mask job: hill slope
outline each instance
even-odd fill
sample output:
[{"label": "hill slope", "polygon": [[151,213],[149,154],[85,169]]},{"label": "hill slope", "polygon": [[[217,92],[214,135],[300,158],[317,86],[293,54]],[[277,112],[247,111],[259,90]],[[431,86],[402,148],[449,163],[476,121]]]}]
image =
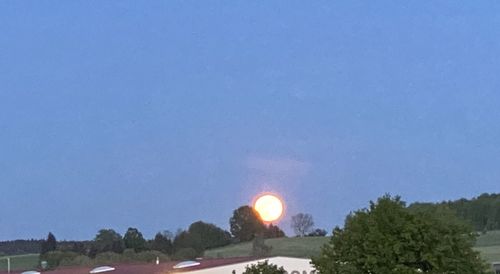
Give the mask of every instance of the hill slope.
[{"label": "hill slope", "polygon": [[[269,239],[265,241],[266,245],[272,246],[271,256],[287,256],[308,258],[319,255],[321,251],[321,247],[329,241],[330,237],[306,237],[304,238],[285,238]],[[500,261],[500,231],[491,231],[478,237],[476,249],[481,252],[483,258],[489,262]],[[252,243],[249,242],[231,245],[225,247],[207,250],[204,255],[209,258],[221,258],[245,256],[251,256],[252,248]]]},{"label": "hill slope", "polygon": [[[277,255],[295,257],[305,257],[307,258],[319,255],[322,246],[329,241],[329,237],[307,237],[303,238],[283,238],[269,239],[265,241],[266,245],[272,246],[271,255],[273,256]],[[245,243],[235,244],[220,248],[207,250],[204,255],[210,258],[220,258],[244,256],[251,256],[252,246],[252,242],[247,242]]]}]

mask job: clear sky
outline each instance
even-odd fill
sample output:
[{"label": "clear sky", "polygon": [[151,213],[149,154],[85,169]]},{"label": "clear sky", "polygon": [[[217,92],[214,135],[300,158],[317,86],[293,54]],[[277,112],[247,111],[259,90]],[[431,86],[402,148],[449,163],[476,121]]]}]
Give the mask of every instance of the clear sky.
[{"label": "clear sky", "polygon": [[0,240],[43,237],[51,230],[58,239],[91,239],[100,228],[113,228],[122,233],[130,226],[139,228],[148,237],[161,230],[183,228],[200,219],[226,228],[233,210],[264,190],[280,193],[287,202],[287,216],[280,225],[289,232],[289,216],[299,212],[312,213],[318,227],[330,230],[336,225],[341,225],[347,212],[368,205],[368,201],[386,193],[399,194],[407,201],[436,201],[476,196],[484,192],[500,192],[500,1],[350,1],[323,1],[45,1],[0,1]]}]

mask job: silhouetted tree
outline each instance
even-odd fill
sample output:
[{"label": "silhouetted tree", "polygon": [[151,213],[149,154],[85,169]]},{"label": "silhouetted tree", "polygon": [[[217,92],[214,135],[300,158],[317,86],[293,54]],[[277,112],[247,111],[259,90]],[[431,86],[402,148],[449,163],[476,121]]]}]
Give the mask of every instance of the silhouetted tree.
[{"label": "silhouetted tree", "polygon": [[136,252],[143,251],[146,249],[146,241],[143,236],[141,232],[136,228],[128,228],[123,238],[125,248],[131,248],[135,250]]},{"label": "silhouetted tree", "polygon": [[297,236],[302,237],[306,235],[310,232],[314,225],[312,215],[309,214],[299,213],[293,216],[292,215],[292,219],[291,226]]},{"label": "silhouetted tree", "polygon": [[312,237],[323,237],[327,235],[327,231],[323,229],[318,229],[320,228],[316,229],[309,233],[307,236]]},{"label": "silhouetted tree", "polygon": [[47,253],[48,252],[55,251],[57,247],[57,242],[55,237],[50,231],[49,233],[46,240],[44,240],[41,244],[41,249],[40,254],[43,255]]},{"label": "silhouetted tree", "polygon": [[278,226],[271,224],[268,225],[264,233],[264,237],[267,238],[278,238],[285,237],[285,234]]},{"label": "silhouetted tree", "polygon": [[184,230],[180,232],[178,231],[173,241],[173,246],[175,251],[177,251],[183,248],[192,248],[195,244],[189,234],[188,231]]},{"label": "silhouetted tree", "polygon": [[220,228],[213,224],[206,223],[199,221],[190,225],[188,229],[188,233],[191,238],[192,246],[194,248],[198,251],[202,251],[206,249],[211,248],[219,247],[227,245],[231,242],[231,235],[226,231]]},{"label": "silhouetted tree", "polygon": [[164,232],[158,232],[155,236],[151,243],[151,248],[152,250],[156,250],[169,255],[173,253],[173,246],[172,239],[173,237],[171,232],[167,231],[162,231]]},{"label": "silhouetted tree", "polygon": [[125,247],[124,242],[120,234],[112,229],[101,229],[98,233],[94,239],[93,249],[91,253],[96,253],[96,254],[110,251],[117,253],[122,253]]},{"label": "silhouetted tree", "polygon": [[230,219],[230,230],[232,234],[236,241],[243,242],[252,240],[256,235],[261,234],[265,232],[266,228],[257,212],[253,208],[249,206],[243,206],[233,211],[233,215]]}]

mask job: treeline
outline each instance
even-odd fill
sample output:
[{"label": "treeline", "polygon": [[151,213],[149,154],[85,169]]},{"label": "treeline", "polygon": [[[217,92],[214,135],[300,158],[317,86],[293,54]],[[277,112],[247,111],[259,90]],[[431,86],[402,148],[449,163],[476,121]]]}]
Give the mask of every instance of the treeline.
[{"label": "treeline", "polygon": [[482,232],[494,230],[500,230],[500,194],[488,194],[486,193],[469,200],[464,198],[453,201],[445,201],[438,203],[414,203],[409,206],[409,210],[422,211],[427,211],[437,213],[443,218],[447,218],[447,212],[450,212],[466,223],[471,225],[475,231]]},{"label": "treeline", "polygon": [[285,233],[277,226],[271,224],[267,225],[263,223],[257,212],[249,206],[242,206],[234,211],[229,221],[230,225],[230,232],[210,223],[199,221],[192,223],[186,230],[178,230],[175,234],[169,231],[158,232],[152,239],[145,239],[139,229],[130,227],[123,235],[112,229],[100,229],[92,241],[78,242],[58,242],[53,234],[49,233],[46,240],[39,241],[40,259],[42,268],[55,268],[61,265],[92,265],[100,263],[151,261],[157,259],[164,261],[172,259],[179,260],[193,259],[203,255],[204,251],[208,249],[225,246],[234,243],[250,241],[254,241],[254,248],[257,255],[267,254],[271,249],[264,244],[264,239],[270,238],[285,237]]},{"label": "treeline", "polygon": [[0,256],[5,255],[17,255],[28,254],[39,253],[41,244],[43,240],[29,239],[31,240],[22,240],[4,241],[0,242]]}]

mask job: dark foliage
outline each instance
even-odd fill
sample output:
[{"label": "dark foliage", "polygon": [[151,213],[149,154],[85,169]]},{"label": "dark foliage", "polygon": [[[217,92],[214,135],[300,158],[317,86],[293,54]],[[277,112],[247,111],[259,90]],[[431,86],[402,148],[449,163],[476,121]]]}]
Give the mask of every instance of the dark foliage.
[{"label": "dark foliage", "polygon": [[316,229],[314,230],[307,235],[309,237],[323,237],[327,235],[327,231],[323,229]]},{"label": "dark foliage", "polygon": [[270,224],[266,229],[264,232],[264,238],[280,238],[285,237],[285,233],[277,226],[276,225]]},{"label": "dark foliage", "polygon": [[330,243],[323,247],[321,256],[312,260],[318,271],[324,274],[355,274],[370,273],[379,274],[442,273],[480,274],[485,273],[485,266],[478,253],[472,249],[475,238],[475,234],[468,230],[467,226],[461,225],[457,222],[445,222],[433,214],[413,213],[408,210],[403,202],[397,197],[384,196],[375,203],[371,203],[369,209],[359,210],[348,216],[343,229],[335,228]]},{"label": "dark foliage", "polygon": [[0,242],[0,254],[9,255],[17,255],[26,254],[41,253],[41,247],[43,240],[38,240],[32,239],[30,240],[20,240],[6,241]]},{"label": "dark foliage", "polygon": [[233,211],[233,215],[230,219],[230,230],[234,238],[238,242],[243,242],[252,240],[256,235],[261,235],[265,232],[266,228],[261,220],[259,215],[252,207],[248,206],[243,206]]},{"label": "dark foliage", "polygon": [[242,273],[244,274],[285,274],[286,272],[284,268],[280,267],[276,266],[278,265],[270,264],[267,260],[261,263],[251,265],[246,267],[245,272]]},{"label": "dark foliage", "polygon": [[448,201],[435,204],[433,203],[415,203],[409,206],[410,210],[435,212],[447,209],[452,211],[460,219],[472,225],[475,231],[479,231],[500,230],[500,194],[486,194],[486,193],[469,200],[464,198],[454,201]]},{"label": "dark foliage", "polygon": [[49,233],[46,240],[42,241],[40,249],[40,254],[42,255],[47,253],[48,252],[55,251],[57,247],[57,242],[55,236],[51,233],[49,231]]},{"label": "dark foliage", "polygon": [[146,250],[146,241],[143,236],[141,232],[136,228],[128,228],[123,238],[123,243],[124,241],[125,248],[129,248],[134,249],[135,252],[138,252]]},{"label": "dark foliage", "polygon": [[107,252],[122,253],[125,248],[124,242],[120,234],[111,229],[101,229],[96,236],[90,252],[89,253],[90,257],[95,257],[99,253]]},{"label": "dark foliage", "polygon": [[169,254],[169,255],[173,253],[173,246],[172,237],[173,239],[172,233],[168,232],[169,231],[166,231],[162,232],[158,232],[150,243],[150,248],[153,250],[159,251],[165,254]]},{"label": "dark foliage", "polygon": [[201,255],[203,251],[209,248],[221,247],[227,245],[231,243],[231,235],[226,231],[212,224],[202,222],[201,220],[190,225],[187,231],[183,231],[179,233],[175,238],[173,243],[175,251],[186,248],[193,248],[197,253]]}]

